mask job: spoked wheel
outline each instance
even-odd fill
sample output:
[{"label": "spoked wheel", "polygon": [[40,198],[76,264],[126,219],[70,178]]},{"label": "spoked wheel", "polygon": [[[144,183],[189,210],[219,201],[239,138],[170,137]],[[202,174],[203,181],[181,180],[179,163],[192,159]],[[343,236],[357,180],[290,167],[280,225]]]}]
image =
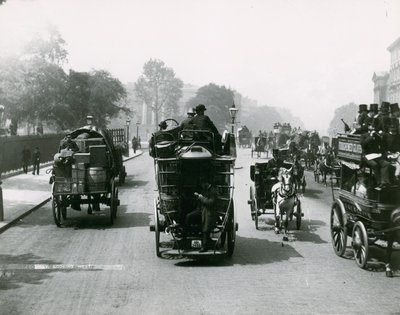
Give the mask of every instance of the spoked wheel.
[{"label": "spoked wheel", "polygon": [[304,195],[306,186],[306,181],[304,177],[301,185],[302,187],[302,192]]},{"label": "spoked wheel", "polygon": [[254,222],[256,214],[255,203],[255,195],[253,186],[251,186],[250,189],[250,200],[247,202],[250,204],[251,216],[251,217]]},{"label": "spoked wheel", "polygon": [[53,216],[55,224],[59,227],[61,227],[62,223],[62,208],[63,206],[61,200],[61,198],[62,197],[53,195],[52,202],[52,208]]},{"label": "spoked wheel", "polygon": [[335,253],[341,258],[345,252],[347,243],[347,227],[345,223],[345,219],[340,208],[339,204],[335,204],[332,206],[330,222],[331,236],[332,245]]},{"label": "spoked wheel", "polygon": [[231,204],[230,215],[228,223],[227,240],[227,256],[230,257],[232,256],[234,251],[236,238],[236,226],[234,218],[234,207],[233,200],[231,200]]},{"label": "spoked wheel", "polygon": [[259,215],[258,210],[257,203],[255,203],[255,213],[254,217],[255,227],[258,231],[259,219]]},{"label": "spoked wheel", "polygon": [[155,233],[156,249],[156,253],[157,257],[161,257],[160,248],[160,224],[158,208],[158,202],[156,198],[154,201],[154,215]]},{"label": "spoked wheel", "polygon": [[302,218],[301,204],[299,199],[298,202],[296,209],[296,226],[297,230],[300,230]]},{"label": "spoked wheel", "polygon": [[113,179],[111,184],[110,203],[110,210],[109,221],[110,225],[113,225],[114,221],[115,216],[116,218],[117,200],[117,193],[116,189],[115,182]]},{"label": "spoked wheel", "polygon": [[65,220],[67,219],[67,212],[66,199],[67,198],[63,197],[61,199],[61,211],[62,219]]},{"label": "spoked wheel", "polygon": [[113,213],[114,220],[117,216],[118,204],[119,192],[118,188],[115,188],[115,203]]},{"label": "spoked wheel", "polygon": [[368,237],[366,229],[364,225],[361,221],[357,221],[353,228],[352,237],[352,246],[354,254],[354,257],[357,264],[360,268],[365,269],[365,268],[367,264],[369,251],[368,242]]}]

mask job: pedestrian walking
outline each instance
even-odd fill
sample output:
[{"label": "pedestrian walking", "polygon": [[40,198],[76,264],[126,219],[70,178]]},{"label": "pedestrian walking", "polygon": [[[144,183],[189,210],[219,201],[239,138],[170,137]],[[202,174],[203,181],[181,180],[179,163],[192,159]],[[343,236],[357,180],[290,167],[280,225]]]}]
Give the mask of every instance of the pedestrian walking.
[{"label": "pedestrian walking", "polygon": [[34,150],[32,157],[33,166],[33,170],[32,174],[35,175],[35,172],[38,176],[39,175],[40,161],[40,152],[39,147],[36,147]]},{"label": "pedestrian walking", "polygon": [[141,139],[139,135],[138,140],[138,148],[142,149],[141,148]]},{"label": "pedestrian walking", "polygon": [[132,139],[132,147],[135,154],[138,147],[138,141],[136,137],[134,136]]},{"label": "pedestrian walking", "polygon": [[30,157],[31,157],[31,153],[29,149],[25,146],[24,145],[22,152],[22,163],[23,171],[26,175],[27,174],[29,165]]}]

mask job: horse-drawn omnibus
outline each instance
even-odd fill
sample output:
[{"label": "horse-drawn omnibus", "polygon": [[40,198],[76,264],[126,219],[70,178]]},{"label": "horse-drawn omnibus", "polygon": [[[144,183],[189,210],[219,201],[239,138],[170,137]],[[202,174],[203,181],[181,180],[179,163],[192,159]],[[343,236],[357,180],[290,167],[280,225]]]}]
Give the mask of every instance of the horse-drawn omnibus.
[{"label": "horse-drawn omnibus", "polygon": [[[234,252],[236,233],[238,227],[235,218],[233,194],[234,190],[234,164],[236,156],[235,143],[235,138],[233,134],[224,133],[222,140],[222,149],[219,142],[215,141],[213,133],[203,130],[182,130],[177,126],[173,128],[153,134],[151,142],[151,154],[154,159],[154,166],[158,191],[158,195],[154,201],[154,223],[150,225],[150,230],[155,232],[155,248],[157,257],[171,256],[188,257],[194,258],[206,255],[220,255],[231,256]],[[216,194],[205,210],[198,198],[201,187],[206,181]],[[208,232],[204,230],[204,221],[206,217],[215,221],[211,222],[212,230]],[[201,250],[204,246],[204,235],[209,232],[210,242],[208,250]],[[214,213],[211,218],[206,215],[212,207]],[[192,216],[197,212],[199,216]]]},{"label": "horse-drawn omnibus", "polygon": [[243,148],[247,148],[251,147],[253,137],[251,131],[246,127],[248,126],[243,126],[242,128],[238,129],[238,141],[239,146]]},{"label": "horse-drawn omnibus", "polygon": [[359,267],[366,268],[370,257],[370,247],[382,245],[382,240],[387,246],[387,263],[386,276],[392,276],[391,259],[393,241],[400,241],[400,189],[399,182],[394,179],[393,184],[383,188],[377,187],[376,176],[373,169],[368,166],[364,161],[359,135],[346,135],[338,135],[338,156],[341,161],[340,184],[339,188],[333,188],[333,203],[331,209],[330,222],[331,238],[334,251],[340,258],[345,254],[347,243],[347,238],[351,237],[351,245],[355,261]]}]

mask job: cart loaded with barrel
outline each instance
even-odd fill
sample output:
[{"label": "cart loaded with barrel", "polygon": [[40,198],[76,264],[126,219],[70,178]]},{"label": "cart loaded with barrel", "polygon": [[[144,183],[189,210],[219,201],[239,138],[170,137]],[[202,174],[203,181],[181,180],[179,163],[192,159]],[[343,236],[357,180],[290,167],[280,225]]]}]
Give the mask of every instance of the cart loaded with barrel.
[{"label": "cart loaded with barrel", "polygon": [[82,205],[87,205],[87,211],[89,215],[95,212],[102,213],[100,206],[105,204],[108,221],[111,225],[116,217],[119,202],[116,178],[125,172],[122,162],[121,150],[117,149],[109,132],[105,130],[98,130],[89,126],[87,127],[79,128],[68,134],[61,140],[59,150],[55,155],[50,182],[52,185],[52,208],[55,224],[60,227],[67,218],[67,210],[72,209],[80,211]]}]

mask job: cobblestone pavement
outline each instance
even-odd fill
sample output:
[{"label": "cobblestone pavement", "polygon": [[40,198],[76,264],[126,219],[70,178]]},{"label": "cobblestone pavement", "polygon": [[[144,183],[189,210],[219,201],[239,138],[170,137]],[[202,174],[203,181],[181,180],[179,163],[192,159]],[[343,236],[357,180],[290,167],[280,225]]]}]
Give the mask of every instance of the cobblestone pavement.
[{"label": "cobblestone pavement", "polygon": [[[153,199],[156,195],[154,178],[153,161],[146,153],[140,157],[127,163],[129,175],[125,186],[120,187],[121,204],[116,221],[112,227],[108,226],[106,216],[103,212],[90,216],[83,211],[68,213],[69,221],[65,227],[57,228],[52,220],[50,207],[46,205],[23,219],[21,223],[0,234],[0,310],[5,314],[224,314],[391,314],[400,312],[398,301],[400,277],[386,278],[380,263],[372,264],[369,271],[358,269],[348,250],[345,258],[339,258],[334,253],[330,242],[329,215],[332,199],[330,189],[314,183],[311,174],[307,174],[308,187],[302,199],[304,215],[301,231],[292,231],[291,240],[282,246],[282,236],[274,234],[271,228],[271,217],[261,216],[260,230],[255,229],[247,202],[250,186],[249,165],[257,160],[250,158],[250,150],[239,149],[236,174],[235,205],[239,227],[235,251],[232,259],[191,261],[169,257],[162,259],[156,257],[154,235],[148,227],[153,211]],[[375,256],[379,258],[382,253],[376,250]]]}]

